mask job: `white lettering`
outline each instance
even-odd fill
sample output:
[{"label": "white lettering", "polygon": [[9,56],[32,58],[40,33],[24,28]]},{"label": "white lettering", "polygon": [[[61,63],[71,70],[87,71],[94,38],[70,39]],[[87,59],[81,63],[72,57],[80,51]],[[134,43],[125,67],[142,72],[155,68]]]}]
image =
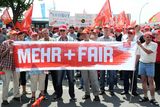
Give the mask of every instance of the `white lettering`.
[{"label": "white lettering", "polygon": [[60,62],[61,62],[61,48],[57,48],[59,47],[55,48],[52,48],[52,62],[55,62],[55,58],[57,57],[57,61]]},{"label": "white lettering", "polygon": [[41,62],[45,62],[44,61],[45,56],[47,58],[47,62],[50,62],[51,57],[50,59],[50,54],[51,48],[47,48],[47,52],[46,53],[44,52],[45,50],[43,47],[41,50]]},{"label": "white lettering", "polygon": [[98,56],[97,47],[89,47],[88,50],[88,62],[92,62],[92,58],[93,58],[95,63],[96,62],[98,61],[98,57],[96,56]]},{"label": "white lettering", "polygon": [[102,52],[102,47],[99,47],[99,62],[102,62],[102,54],[103,50]]},{"label": "white lettering", "polygon": [[[40,54],[39,56],[40,53],[40,48],[32,48],[32,63],[39,63],[40,61],[40,56],[39,58]],[[39,53],[37,53],[38,51]],[[38,58],[37,59],[37,57],[38,57]]]},{"label": "white lettering", "polygon": [[78,52],[78,62],[82,62],[82,56],[85,56],[86,54],[86,52],[82,52],[87,50],[87,47],[79,47]]},{"label": "white lettering", "polygon": [[109,57],[109,61],[112,62],[113,62],[113,48],[109,47],[104,47],[104,62],[107,62],[107,57]]},{"label": "white lettering", "polygon": [[27,48],[27,50],[26,48],[23,52],[23,49],[18,49],[18,59],[19,63],[26,63],[28,60],[28,63],[31,63],[30,51],[31,50]]}]

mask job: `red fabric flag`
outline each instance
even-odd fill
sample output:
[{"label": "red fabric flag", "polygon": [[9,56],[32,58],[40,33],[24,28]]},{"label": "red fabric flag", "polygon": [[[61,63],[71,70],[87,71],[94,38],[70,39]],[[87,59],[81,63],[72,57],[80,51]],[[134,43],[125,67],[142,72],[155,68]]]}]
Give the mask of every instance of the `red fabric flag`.
[{"label": "red fabric flag", "polygon": [[160,22],[160,12],[159,12],[154,15],[149,19],[149,23]]},{"label": "red fabric flag", "polygon": [[32,21],[32,17],[33,5],[31,5],[29,9],[28,9],[24,15],[24,18],[21,24],[22,26],[23,31],[24,30],[28,30],[30,28]]},{"label": "red fabric flag", "polygon": [[112,17],[111,9],[110,5],[110,1],[108,0],[106,0],[106,1],[101,10],[97,16],[94,21],[95,21],[96,25],[103,26],[107,24],[108,22],[109,24],[109,22]]},{"label": "red fabric flag", "polygon": [[127,14],[126,13],[126,18],[125,25],[126,27],[130,26],[130,20]]},{"label": "red fabric flag", "polygon": [[134,27],[136,24],[136,20],[134,21],[132,21],[130,25],[132,27]]},{"label": "red fabric flag", "polygon": [[12,22],[12,20],[9,14],[8,9],[9,8],[6,8],[1,16],[1,19],[4,24],[10,24],[8,23]]},{"label": "red fabric flag", "polygon": [[125,11],[123,11],[118,15],[117,22],[118,22],[118,26],[123,27],[126,25],[126,16]]},{"label": "red fabric flag", "polygon": [[23,29],[21,23],[17,21],[15,24],[15,28],[18,28],[21,32]]}]

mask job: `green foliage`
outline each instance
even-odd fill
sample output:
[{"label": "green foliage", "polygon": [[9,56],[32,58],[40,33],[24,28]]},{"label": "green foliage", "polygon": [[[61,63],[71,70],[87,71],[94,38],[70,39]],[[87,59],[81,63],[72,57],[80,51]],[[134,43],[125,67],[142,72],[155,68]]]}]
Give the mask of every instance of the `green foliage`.
[{"label": "green foliage", "polygon": [[7,7],[11,8],[13,15],[13,23],[17,23],[15,22],[19,19],[18,18],[22,17],[24,11],[28,9],[31,4],[32,4],[34,0],[0,0],[0,7]]}]

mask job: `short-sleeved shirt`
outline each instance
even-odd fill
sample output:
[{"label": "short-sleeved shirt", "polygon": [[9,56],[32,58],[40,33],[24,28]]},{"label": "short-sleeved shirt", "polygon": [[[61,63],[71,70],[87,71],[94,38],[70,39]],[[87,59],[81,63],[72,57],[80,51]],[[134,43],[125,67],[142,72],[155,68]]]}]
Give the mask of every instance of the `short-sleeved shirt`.
[{"label": "short-sleeved shirt", "polygon": [[140,57],[139,61],[145,63],[154,63],[156,60],[157,46],[158,46],[157,43],[153,42],[151,42],[147,45],[146,43],[141,44],[145,47],[143,48],[145,48],[154,52],[150,54],[148,54],[139,46],[138,46],[136,54],[139,55],[140,55]]}]

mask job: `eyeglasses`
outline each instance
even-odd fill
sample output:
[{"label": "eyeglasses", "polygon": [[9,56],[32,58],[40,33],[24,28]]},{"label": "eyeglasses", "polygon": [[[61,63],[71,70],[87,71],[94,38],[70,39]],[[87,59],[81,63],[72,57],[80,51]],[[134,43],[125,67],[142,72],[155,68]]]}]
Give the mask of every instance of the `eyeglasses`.
[{"label": "eyeglasses", "polygon": [[60,30],[60,32],[65,32],[65,30]]}]

